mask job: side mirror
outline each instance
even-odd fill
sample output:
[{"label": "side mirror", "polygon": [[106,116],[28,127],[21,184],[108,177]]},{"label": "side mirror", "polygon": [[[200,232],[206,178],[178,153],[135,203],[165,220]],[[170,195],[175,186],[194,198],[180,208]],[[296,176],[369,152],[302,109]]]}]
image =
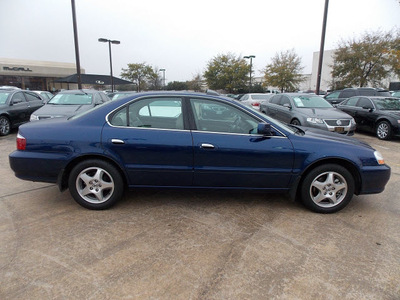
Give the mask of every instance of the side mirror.
[{"label": "side mirror", "polygon": [[267,136],[272,136],[271,128],[271,124],[267,123],[259,123],[257,129],[257,133],[260,134]]}]

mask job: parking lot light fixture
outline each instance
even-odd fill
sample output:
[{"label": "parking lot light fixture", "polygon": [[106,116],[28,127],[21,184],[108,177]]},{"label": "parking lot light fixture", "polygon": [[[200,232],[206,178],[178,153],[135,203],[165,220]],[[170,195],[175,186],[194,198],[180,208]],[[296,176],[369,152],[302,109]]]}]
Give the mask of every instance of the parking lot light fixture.
[{"label": "parking lot light fixture", "polygon": [[166,70],[167,69],[163,68],[158,71],[163,72],[162,84],[163,90],[165,87],[165,72]]},{"label": "parking lot light fixture", "polygon": [[108,41],[109,47],[109,52],[110,66],[110,70],[111,88],[112,93],[114,90],[113,78],[112,63],[111,46],[111,44],[120,44],[120,41],[116,40],[112,40],[103,38],[99,38],[98,41],[101,42],[107,43]]},{"label": "parking lot light fixture", "polygon": [[249,89],[249,93],[251,92],[252,82],[252,59],[255,58],[255,55],[251,55],[247,56],[244,56],[245,59],[250,59],[250,78]]}]

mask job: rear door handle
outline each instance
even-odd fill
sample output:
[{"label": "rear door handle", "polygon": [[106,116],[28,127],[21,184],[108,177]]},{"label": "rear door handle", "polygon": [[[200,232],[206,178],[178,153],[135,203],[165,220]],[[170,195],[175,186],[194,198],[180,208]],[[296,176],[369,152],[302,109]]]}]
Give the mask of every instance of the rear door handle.
[{"label": "rear door handle", "polygon": [[206,143],[203,143],[199,146],[202,148],[207,149],[213,149],[216,147],[214,145]]},{"label": "rear door handle", "polygon": [[111,142],[114,144],[124,144],[126,143],[122,140],[118,139],[111,139]]}]

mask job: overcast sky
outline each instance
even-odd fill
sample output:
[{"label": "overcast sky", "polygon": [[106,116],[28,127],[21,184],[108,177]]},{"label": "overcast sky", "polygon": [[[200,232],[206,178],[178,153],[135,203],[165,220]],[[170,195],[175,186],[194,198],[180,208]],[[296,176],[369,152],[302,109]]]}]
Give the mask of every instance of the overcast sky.
[{"label": "overcast sky", "polygon": [[[121,40],[121,45],[112,45],[113,72],[118,78],[122,68],[126,68],[128,63],[144,63],[166,69],[166,82],[191,80],[197,73],[203,73],[208,63],[213,57],[230,52],[236,55],[256,55],[253,64],[257,76],[268,63],[275,53],[292,49],[301,57],[305,73],[311,73],[313,52],[319,51],[325,0],[197,0],[75,0],[76,8],[81,67],[89,74],[109,74],[109,61],[108,44],[98,42],[98,38]],[[0,57],[8,58],[75,63],[71,0],[0,0]],[[325,50],[334,49],[340,40],[359,36],[367,31],[381,30],[386,31],[400,27],[400,5],[398,0],[330,0],[329,5]]]}]

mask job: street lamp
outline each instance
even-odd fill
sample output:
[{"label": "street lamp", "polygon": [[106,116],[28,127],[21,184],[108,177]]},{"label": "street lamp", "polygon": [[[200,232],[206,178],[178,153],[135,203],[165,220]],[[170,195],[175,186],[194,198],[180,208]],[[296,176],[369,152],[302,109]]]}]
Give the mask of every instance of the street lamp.
[{"label": "street lamp", "polygon": [[165,87],[165,73],[166,69],[164,68],[163,68],[158,71],[163,72],[163,77],[162,82],[163,90]]},{"label": "street lamp", "polygon": [[108,42],[109,46],[109,50],[110,64],[110,70],[111,86],[111,90],[113,93],[114,89],[113,77],[112,64],[111,46],[111,44],[120,44],[120,41],[116,40],[111,40],[103,38],[99,38],[98,41],[100,42],[104,42],[104,43]]},{"label": "street lamp", "polygon": [[252,80],[252,59],[255,58],[255,55],[250,55],[248,56],[244,56],[245,59],[250,59],[250,77],[249,92],[251,92]]}]

